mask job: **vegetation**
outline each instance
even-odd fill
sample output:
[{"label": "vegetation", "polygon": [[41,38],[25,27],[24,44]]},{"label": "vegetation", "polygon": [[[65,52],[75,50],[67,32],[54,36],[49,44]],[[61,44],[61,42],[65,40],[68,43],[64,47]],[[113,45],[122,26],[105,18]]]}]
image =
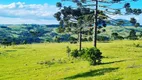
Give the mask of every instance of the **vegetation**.
[{"label": "vegetation", "polygon": [[[57,2],[56,6],[60,9],[54,16],[59,22],[60,25],[37,25],[33,24],[7,25],[0,25],[0,33],[1,31],[0,38],[0,80],[44,80],[75,80],[73,79],[82,80],[123,80],[121,79],[128,80],[141,80],[142,70],[141,58],[142,56],[141,51],[142,53],[142,29],[139,24],[135,18],[131,18],[130,21],[125,20],[121,19],[113,19],[107,15],[138,15],[142,13],[142,9],[132,9],[130,3],[125,0],[61,0],[63,1],[67,1],[75,3],[77,5],[67,6],[69,5],[64,6],[61,2]],[[113,4],[123,4],[122,8],[115,7],[113,10]],[[77,49],[78,45],[77,46],[77,41],[79,41],[79,49]],[[92,48],[90,40],[94,43]],[[134,2],[139,0],[130,0]],[[130,26],[126,26],[125,24],[130,24]],[[116,26],[110,26],[114,24]],[[98,45],[96,44],[99,40]]]},{"label": "vegetation", "polygon": [[[45,79],[52,80],[62,79],[69,80],[73,80],[71,79],[80,80],[103,80],[101,79],[108,80],[123,80],[121,79],[128,80],[137,80],[142,79],[142,66],[141,64],[142,60],[141,55],[142,57],[141,51],[142,53],[142,41],[140,40],[131,41],[127,40],[122,40],[120,41],[112,41],[108,43],[98,43],[98,48],[101,50],[103,58],[102,59],[102,64],[94,66],[89,65],[89,62],[85,60],[77,58],[77,59],[68,58],[66,52],[66,46],[71,46],[69,47],[73,50],[77,48],[77,44],[59,43],[46,43],[34,44],[18,45],[5,47],[3,46],[0,47],[0,79],[3,80],[27,80],[31,79],[35,80],[38,79],[47,80]],[[89,47],[87,48],[92,47],[92,42],[84,42],[82,46],[83,46],[83,48]]]},{"label": "vegetation", "polygon": [[[65,29],[66,28],[72,28],[71,26],[74,21],[76,25],[76,26],[80,28],[75,30],[79,31],[79,49],[81,52],[82,33],[81,35],[82,29],[82,28],[87,27],[88,25],[92,25],[89,27],[91,27],[94,29],[93,33],[94,47],[97,47],[96,43],[97,41],[97,34],[101,32],[97,29],[99,28],[103,28],[101,26],[107,27],[106,26],[108,21],[108,17],[109,18],[113,19],[107,15],[128,15],[132,14],[134,15],[138,15],[142,13],[142,10],[140,9],[133,9],[130,4],[127,0],[112,0],[108,1],[100,0],[102,1],[96,0],[64,0],[60,0],[63,1],[67,1],[72,2],[76,4],[76,6],[65,6],[61,4],[63,3],[57,2],[56,6],[60,8],[60,11],[54,14],[54,16],[59,22],[60,20],[60,26],[62,26],[61,28]],[[131,18],[130,21],[131,22],[133,26],[137,27],[140,26],[140,25],[135,18]],[[113,8],[114,6],[112,7],[113,4],[123,4],[123,7],[121,8]],[[120,20],[122,21],[116,22],[114,24],[119,26],[124,24],[124,21]],[[137,0],[131,0],[134,2],[139,1]],[[103,29],[103,33],[104,32],[107,30]],[[115,21],[114,18],[113,21]],[[95,10],[94,8],[95,6]],[[74,25],[73,27],[75,27]],[[70,30],[71,32],[71,29]]]},{"label": "vegetation", "polygon": [[[63,42],[70,41],[71,44],[76,44],[78,39],[76,34],[75,36],[74,33],[57,33],[56,28],[57,30],[57,25],[26,25],[22,24],[24,25],[4,25],[6,26],[0,25],[0,33],[1,31],[0,38],[0,43],[5,45],[9,45],[24,44],[35,43],[52,42]],[[136,27],[131,27],[133,25],[129,26],[124,26],[123,27],[119,26],[109,26],[101,28],[100,31],[103,31],[104,28],[107,31],[99,33],[98,36],[97,40],[100,41],[106,41],[122,39],[131,39],[127,37],[130,35],[131,30],[134,30],[136,33],[137,39],[141,39],[142,38],[141,34],[142,32],[142,28],[140,27],[134,28]],[[83,30],[82,35],[82,41],[91,41],[93,40],[92,33],[92,29],[89,28],[88,31]],[[114,36],[112,36],[112,33],[116,33],[118,34],[117,38],[114,39]],[[127,23],[129,25],[130,23],[129,24]]]},{"label": "vegetation", "polygon": [[5,45],[18,44],[24,44],[37,43],[49,41],[47,42],[53,42],[53,37],[58,36],[62,36],[58,34],[53,30],[55,29],[59,26],[57,25],[38,25],[30,24],[32,25],[28,24],[14,25],[10,24],[12,25],[0,25],[0,33],[1,31],[0,38],[0,43]]},{"label": "vegetation", "polygon": [[82,49],[81,51],[76,49],[71,52],[71,56],[77,58],[81,58],[86,60],[90,62],[91,65],[96,65],[101,63],[102,55],[101,57],[102,54],[99,49],[93,47],[91,48]]}]

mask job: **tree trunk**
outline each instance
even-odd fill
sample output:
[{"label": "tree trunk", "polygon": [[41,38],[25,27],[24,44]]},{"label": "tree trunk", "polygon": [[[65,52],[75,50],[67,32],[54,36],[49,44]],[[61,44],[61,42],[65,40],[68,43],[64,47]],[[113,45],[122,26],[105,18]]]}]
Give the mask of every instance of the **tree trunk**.
[{"label": "tree trunk", "polygon": [[82,37],[81,28],[79,31],[79,51],[81,51],[82,45]]},{"label": "tree trunk", "polygon": [[97,28],[98,22],[97,24],[98,12],[98,0],[94,0],[96,1],[96,4],[94,12],[95,17],[94,21],[95,25],[94,30],[94,37],[93,35],[94,39],[94,45],[92,46],[97,47]]}]

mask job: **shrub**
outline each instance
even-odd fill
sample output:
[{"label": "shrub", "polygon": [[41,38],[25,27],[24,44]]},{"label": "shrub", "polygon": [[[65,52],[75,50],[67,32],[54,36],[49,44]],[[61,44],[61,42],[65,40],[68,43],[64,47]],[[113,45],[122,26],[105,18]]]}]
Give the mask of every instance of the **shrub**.
[{"label": "shrub", "polygon": [[82,41],[88,41],[87,38],[83,38],[85,39],[82,39]]},{"label": "shrub", "polygon": [[102,55],[101,57],[102,54],[99,49],[98,49],[94,47],[90,48],[83,49],[80,51],[76,49],[71,52],[71,56],[76,57],[74,58],[80,57],[90,62],[91,65],[96,65],[101,63]]},{"label": "shrub", "polygon": [[97,36],[97,40],[100,41],[109,41],[110,40],[109,37],[105,36]]},{"label": "shrub", "polygon": [[79,55],[79,51],[76,49],[71,52],[71,56],[77,58]]},{"label": "shrub", "polygon": [[90,37],[89,36],[88,41],[93,41],[92,37]]},{"label": "shrub", "polygon": [[99,49],[98,49],[94,47],[92,48],[90,48],[86,49],[85,56],[85,57],[90,63],[92,65],[100,64],[101,62],[102,55],[101,57],[102,54]]},{"label": "shrub", "polygon": [[135,30],[131,30],[129,34],[128,39],[133,40],[137,40],[138,39],[136,33],[136,31]]},{"label": "shrub", "polygon": [[136,47],[141,47],[139,43],[135,44],[135,43],[132,44]]},{"label": "shrub", "polygon": [[71,50],[69,46],[65,47],[67,48],[66,51],[69,57]]},{"label": "shrub", "polygon": [[78,55],[78,56],[83,57],[84,54],[86,50],[84,48],[80,51],[77,52],[79,52]]}]

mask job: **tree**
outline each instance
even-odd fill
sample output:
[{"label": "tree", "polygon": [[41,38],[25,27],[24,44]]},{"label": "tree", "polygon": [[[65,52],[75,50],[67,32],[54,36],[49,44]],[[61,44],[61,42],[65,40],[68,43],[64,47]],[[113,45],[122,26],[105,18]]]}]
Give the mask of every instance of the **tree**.
[{"label": "tree", "polygon": [[118,33],[112,33],[111,36],[113,40],[117,39],[118,35]]},{"label": "tree", "polygon": [[132,24],[133,25],[135,25],[137,21],[135,18],[131,18],[130,21]]},{"label": "tree", "polygon": [[142,37],[142,30],[140,33],[140,37]]},{"label": "tree", "polygon": [[69,57],[71,50],[69,47],[70,46],[65,47],[67,48],[66,53],[67,51],[68,57]]},{"label": "tree", "polygon": [[[89,9],[90,8],[85,8],[79,7],[75,9],[70,7],[71,6],[67,7],[63,7],[61,10],[60,8],[60,11],[54,14],[54,16],[59,22],[60,20],[60,24],[61,28],[60,26],[59,29],[62,28],[65,30],[61,32],[71,32],[77,34],[78,34],[79,44],[79,50],[81,50],[82,40],[82,35],[83,31],[82,33],[83,28],[88,27],[91,22],[90,23],[88,19],[92,19],[90,21],[94,18],[92,18],[94,12]],[[58,2],[57,5],[59,4]],[[84,23],[86,22],[87,24]]]},{"label": "tree", "polygon": [[115,40],[120,39],[118,40],[123,40],[125,38],[119,35],[117,34],[119,33],[112,33],[111,36],[112,39]]},{"label": "tree", "polygon": [[60,43],[60,37],[58,36],[57,35],[54,39],[54,41]]},{"label": "tree", "polygon": [[[87,8],[91,10],[94,10],[94,14],[95,14],[93,18],[94,18],[94,22],[93,20],[94,24],[95,22],[94,27],[95,25],[94,30],[94,37],[93,35],[94,41],[94,45],[93,43],[94,47],[98,46],[96,45],[97,39],[97,30],[98,32],[97,27],[99,26],[99,22],[100,22],[104,25],[102,26],[106,26],[106,22],[105,20],[106,18],[100,18],[100,16],[105,16],[103,15],[99,15],[101,10],[102,13],[106,12],[105,13],[105,14],[112,15],[117,15],[115,14],[120,15],[126,15],[133,14],[138,15],[142,13],[142,10],[140,9],[135,9],[131,8],[130,2],[126,0],[61,0],[64,1],[68,1],[73,2],[77,4],[77,6],[84,8]],[[124,5],[120,8],[111,6],[114,4],[114,5],[118,4],[122,5],[122,4]],[[132,23],[134,24],[136,22],[133,18]],[[61,9],[62,4],[61,6],[59,2],[58,5]],[[137,0],[131,0],[134,2],[139,1]],[[109,18],[111,19],[108,15],[107,18]],[[122,10],[124,13],[121,13]],[[91,6],[95,6],[95,10],[94,7]],[[77,14],[79,13],[77,12],[76,12]],[[125,13],[124,11],[125,9]]]},{"label": "tree", "polygon": [[137,38],[135,30],[132,29],[129,34],[128,38],[131,40],[137,40]]},{"label": "tree", "polygon": [[136,22],[138,21],[134,18],[131,18],[130,21],[132,24],[132,25],[136,27],[136,28],[140,26],[140,24]]},{"label": "tree", "polygon": [[[91,35],[93,31],[94,30],[89,27],[92,27],[94,16],[93,18],[94,12],[94,11],[89,8],[87,8],[80,6],[76,8],[73,8],[69,6],[67,7],[62,7],[64,8],[59,7],[60,9],[60,11],[54,14],[54,16],[59,22],[61,27],[58,28],[64,28],[65,30],[65,31],[69,32],[76,33],[78,34],[79,44],[79,50],[81,50],[82,34],[87,34],[85,33],[84,32],[88,32],[90,33],[87,33]],[[105,27],[106,25],[107,24],[103,21],[101,19],[106,18],[105,14],[101,11],[98,11],[100,15],[99,19],[100,17],[100,19],[99,23],[97,24],[104,23],[101,25]],[[83,29],[88,30],[83,32]],[[56,4],[59,5],[59,2]],[[78,5],[80,5],[79,3]]]},{"label": "tree", "polygon": [[137,22],[135,25],[136,28],[140,26],[139,22],[138,24]]}]

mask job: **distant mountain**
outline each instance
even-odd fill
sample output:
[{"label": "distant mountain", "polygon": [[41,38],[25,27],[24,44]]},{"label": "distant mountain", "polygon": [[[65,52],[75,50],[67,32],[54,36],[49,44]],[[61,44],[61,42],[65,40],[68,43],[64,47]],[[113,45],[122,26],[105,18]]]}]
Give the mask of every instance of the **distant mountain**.
[{"label": "distant mountain", "polygon": [[130,24],[130,21],[125,19],[113,19],[115,20],[110,20],[108,24],[109,25],[117,26],[117,22],[118,24],[121,20],[122,21],[125,23],[120,26],[133,26],[131,22]]},{"label": "distant mountain", "polygon": [[31,26],[35,27],[39,26],[43,26],[54,27],[59,27],[59,25],[57,24],[51,24],[47,25],[43,24],[0,24],[0,28],[2,26],[27,26],[27,27]]}]

